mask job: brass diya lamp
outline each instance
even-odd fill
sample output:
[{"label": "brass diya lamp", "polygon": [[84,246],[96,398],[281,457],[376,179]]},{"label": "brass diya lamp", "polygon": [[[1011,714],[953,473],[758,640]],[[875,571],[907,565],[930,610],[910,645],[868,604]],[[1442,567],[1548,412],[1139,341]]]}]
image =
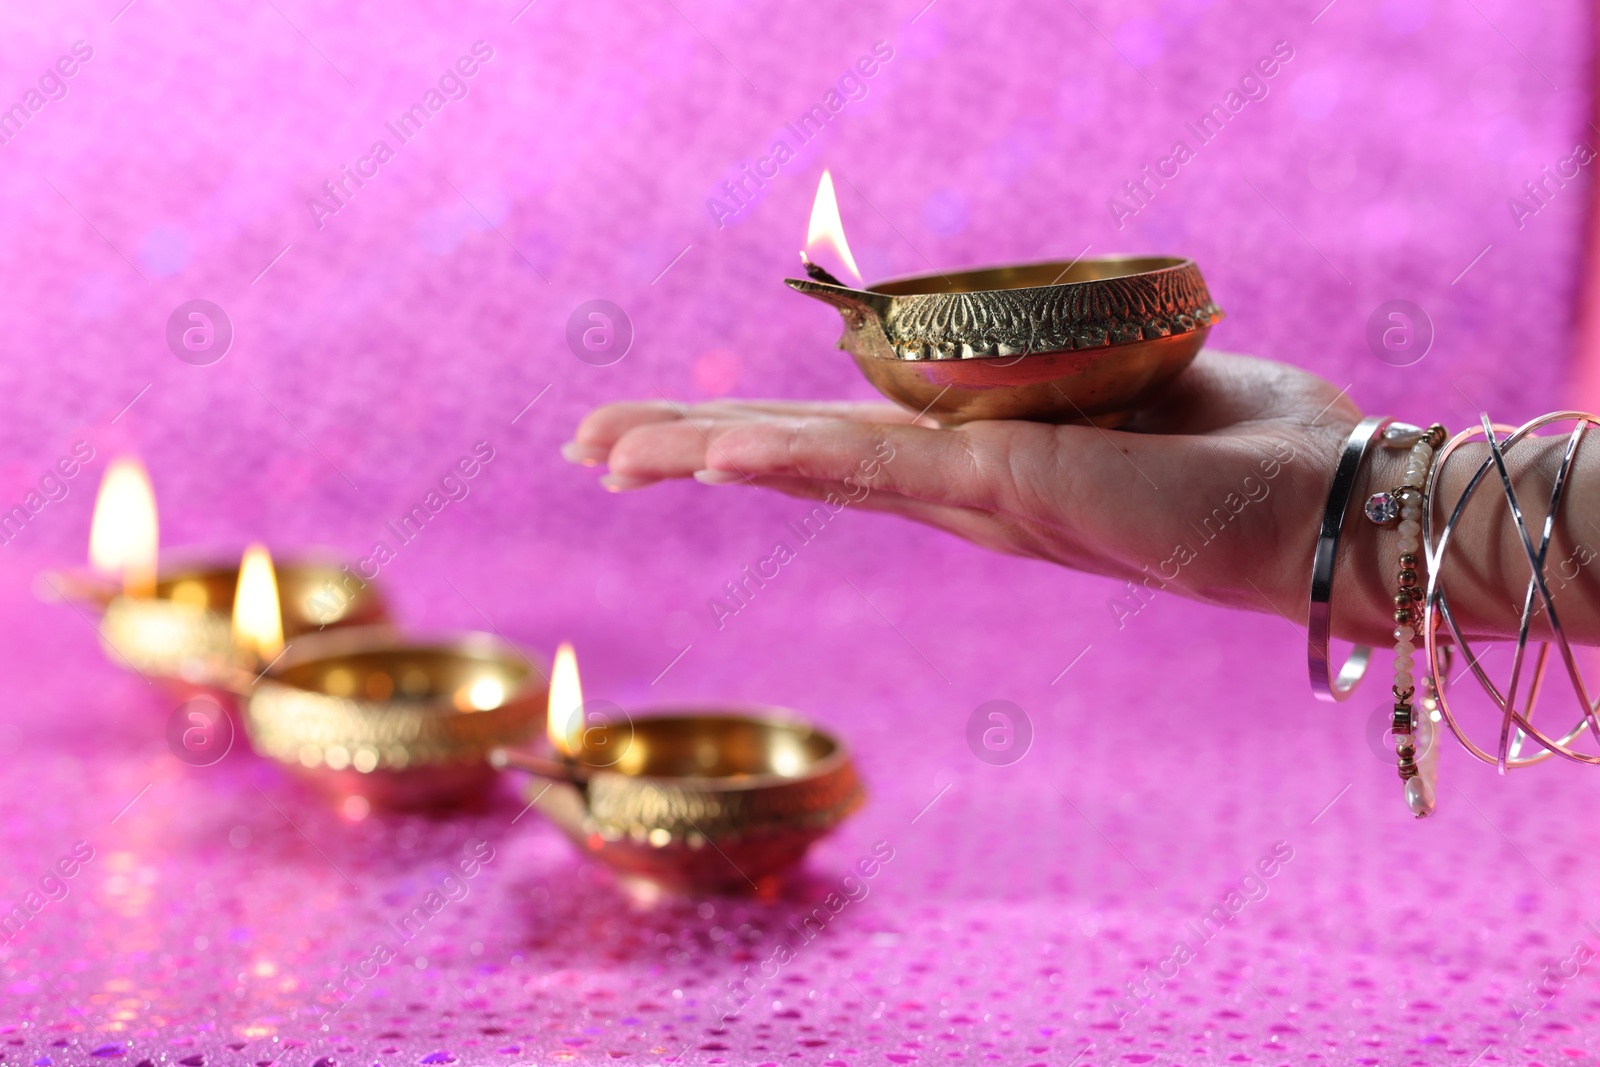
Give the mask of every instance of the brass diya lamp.
[{"label": "brass diya lamp", "polygon": [[[138,460],[122,456],[109,465],[96,501],[90,540],[92,572],[43,576],[52,592],[100,610],[99,634],[112,659],[162,681],[186,697],[199,690],[217,698],[238,687],[237,672],[256,672],[265,664],[239,655],[229,624],[246,559],[236,564],[201,558],[159,560],[156,503],[147,474]],[[270,594],[276,601],[283,634],[294,637],[331,628],[372,625],[387,620],[386,606],[374,587],[331,561],[306,557],[279,565]]]},{"label": "brass diya lamp", "polygon": [[546,750],[505,749],[493,755],[496,764],[532,773],[528,798],[576,844],[626,878],[680,891],[757,891],[800,862],[810,846],[859,808],[866,798],[848,749],[838,739],[777,708],[665,711],[645,716],[595,721],[585,713],[572,647],[563,644],[552,669]]},{"label": "brass diya lamp", "polygon": [[[229,627],[242,567],[208,563],[163,567],[149,596],[117,594],[107,600],[100,623],[101,640],[114,657],[147,674],[183,686],[235,689],[234,672],[241,668]],[[374,625],[387,619],[386,607],[369,582],[347,588],[350,576],[331,562],[302,559],[284,564],[277,573],[284,634],[290,639],[329,628]],[[337,596],[328,594],[330,588],[341,590]]]},{"label": "brass diya lamp", "polygon": [[[838,345],[850,353],[867,380],[887,398],[950,427],[979,419],[1022,419],[1118,427],[1188,366],[1223,313],[1213,301],[1198,266],[1178,257],[1103,257],[1013,265],[906,277],[863,288],[846,284],[802,255],[809,278],[785,280],[790,287],[838,308],[846,326]],[[813,211],[806,248],[827,248],[858,277],[845,239],[830,176],[825,171]]]},{"label": "brass diya lamp", "polygon": [[[516,647],[493,634],[473,633],[437,640],[406,638],[391,627],[377,626],[328,631],[292,639],[242,695],[244,727],[255,752],[282,763],[319,790],[350,807],[351,797],[367,806],[410,807],[445,805],[474,800],[485,792],[498,773],[487,755],[501,746],[524,743],[537,732],[547,699],[543,671]],[[242,588],[240,600],[259,604],[260,616],[235,615],[235,641],[244,647],[272,638],[271,600],[246,597]],[[257,650],[263,660],[273,650],[268,643]]]}]

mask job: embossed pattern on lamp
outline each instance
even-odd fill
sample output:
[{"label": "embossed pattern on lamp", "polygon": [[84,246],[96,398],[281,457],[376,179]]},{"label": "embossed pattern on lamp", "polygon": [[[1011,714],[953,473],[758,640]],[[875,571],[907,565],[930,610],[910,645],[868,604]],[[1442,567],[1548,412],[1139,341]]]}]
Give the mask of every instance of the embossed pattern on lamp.
[{"label": "embossed pattern on lamp", "polygon": [[[1200,351],[1212,325],[1223,317],[1195,263],[1184,258],[1112,256],[1014,265],[900,278],[863,288],[846,284],[801,253],[809,278],[785,280],[791,288],[838,308],[846,326],[838,346],[851,353],[864,376],[885,396],[948,427],[980,419],[1017,419],[1117,427],[1182,371]],[[824,171],[808,229],[807,252],[825,248],[859,281],[839,217],[831,176]]]},{"label": "embossed pattern on lamp", "polygon": [[[316,788],[340,801],[357,796],[372,804],[394,807],[445,805],[475,799],[488,787],[496,773],[486,756],[495,747],[523,742],[534,733],[546,697],[542,670],[521,651],[491,634],[472,633],[445,640],[409,640],[388,627],[366,627],[303,637],[276,659],[246,697],[244,723],[255,752],[291,767]],[[273,619],[235,619],[236,641],[248,645],[251,633],[272,629]],[[249,600],[263,612],[271,612],[275,600],[254,596]]]}]

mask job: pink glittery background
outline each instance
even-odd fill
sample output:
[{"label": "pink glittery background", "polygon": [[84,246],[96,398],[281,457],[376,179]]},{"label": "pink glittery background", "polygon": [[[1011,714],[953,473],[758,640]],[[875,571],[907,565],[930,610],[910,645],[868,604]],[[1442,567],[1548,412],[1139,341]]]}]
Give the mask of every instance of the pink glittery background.
[{"label": "pink glittery background", "polygon": [[[1439,817],[1416,824],[1367,736],[1378,689],[1338,708],[1312,702],[1294,626],[1158,597],[1118,624],[1113,583],[985,553],[891,517],[846,513],[719,631],[706,604],[805,509],[789,499],[690,484],[613,497],[556,454],[584,410],[615,397],[870,396],[835,341],[838,316],[785,290],[821,168],[832,167],[857,258],[868,278],[989,261],[1155,250],[1194,256],[1229,316],[1212,341],[1315,368],[1371,409],[1459,426],[1481,405],[1514,422],[1562,403],[1587,173],[1518,214],[1507,202],[1588,139],[1590,12],[1574,1],[1444,0],[804,3],[680,0],[337,4],[320,0],[64,0],[0,14],[0,105],[21,104],[0,148],[0,506],[16,504],[81,440],[96,458],[0,550],[0,908],[41,904],[0,948],[0,1063],[52,1067],[100,1062],[221,1067],[575,1062],[837,1064],[1592,1063],[1600,1054],[1600,997],[1578,943],[1596,946],[1599,776],[1562,765],[1505,780],[1447,750]],[[471,815],[344,817],[242,749],[212,768],[185,767],[165,746],[169,697],[104,661],[87,618],[34,597],[34,574],[82,560],[94,484],[111,455],[136,450],[151,467],[168,546],[322,545],[356,559],[480,440],[496,458],[381,574],[403,620],[421,630],[495,627],[535,649],[576,641],[591,694],[633,709],[700,702],[785,704],[841,731],[856,748],[873,797],[781,899],[635,900],[506,792]],[[173,308],[193,298],[217,302],[236,330],[227,356],[205,367],[175,359],[164,334]],[[1395,298],[1420,304],[1436,332],[1426,359],[1397,369],[1368,350],[1368,316]],[[617,302],[636,332],[624,359],[593,367],[567,348],[568,316],[591,298]],[[1032,749],[1010,766],[981,763],[965,740],[974,708],[1013,700],[1032,721]],[[1186,126],[1236,88],[1279,41],[1293,54],[1206,144]],[[475,840],[493,855],[409,941],[394,931]],[[874,847],[893,855],[811,941],[795,927]],[[480,61],[403,144],[386,130],[478,43]],[[1192,156],[1133,213],[1106,204],[1183,138]],[[787,137],[797,152],[741,204],[722,191]],[[835,90],[844,97],[823,133],[801,147],[787,128]],[[840,81],[879,41],[893,54],[858,84]],[[370,176],[332,203],[322,189],[349,167]],[[377,974],[338,999],[335,983],[377,965]],[[737,982],[749,1001],[723,1019]]]}]

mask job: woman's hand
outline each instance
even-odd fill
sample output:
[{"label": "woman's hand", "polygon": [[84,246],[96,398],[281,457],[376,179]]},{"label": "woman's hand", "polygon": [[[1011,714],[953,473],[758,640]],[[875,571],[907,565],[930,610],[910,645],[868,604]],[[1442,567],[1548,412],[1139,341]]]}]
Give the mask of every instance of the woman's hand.
[{"label": "woman's hand", "polygon": [[[609,465],[603,484],[615,491],[639,488],[663,479],[693,477],[712,485],[752,484],[807,498],[891,512],[943,529],[985,547],[1130,581],[1150,591],[1168,589],[1204,601],[1278,613],[1298,624],[1306,619],[1311,558],[1337,453],[1361,413],[1343,393],[1313,374],[1266,360],[1206,351],[1126,430],[981,420],[948,431],[891,404],[724,401],[683,406],[668,401],[609,404],[588,415],[563,453],[573,462]],[[1380,605],[1357,613],[1347,598],[1335,626],[1356,636],[1383,638],[1390,626]],[[1353,507],[1348,524],[1363,521]],[[1341,561],[1354,554],[1347,542]]]}]

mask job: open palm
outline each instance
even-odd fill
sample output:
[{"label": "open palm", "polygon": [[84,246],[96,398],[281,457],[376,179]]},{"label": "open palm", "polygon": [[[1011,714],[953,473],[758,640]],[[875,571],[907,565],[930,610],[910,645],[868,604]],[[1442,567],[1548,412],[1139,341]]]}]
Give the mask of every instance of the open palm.
[{"label": "open palm", "polygon": [[900,514],[995,550],[1036,558],[1217,603],[1305,618],[1310,560],[1336,454],[1360,414],[1356,406],[1325,380],[1278,362],[1207,351],[1123,431],[1011,421],[981,421],[946,430],[891,404],[727,400],[686,406],[663,400],[602,406],[585,418],[564,454],[576,462],[607,464],[607,488],[637,489],[661,479],[695,477],[708,484],[751,484],[821,501],[835,510],[847,505]]}]

